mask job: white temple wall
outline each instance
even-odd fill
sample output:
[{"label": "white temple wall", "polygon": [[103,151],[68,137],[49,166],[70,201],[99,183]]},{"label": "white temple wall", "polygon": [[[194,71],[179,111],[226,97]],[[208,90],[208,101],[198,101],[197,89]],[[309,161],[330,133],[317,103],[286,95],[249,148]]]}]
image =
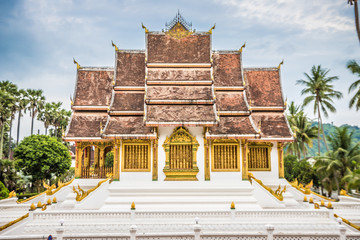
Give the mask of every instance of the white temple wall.
[{"label": "white temple wall", "polygon": [[272,179],[278,179],[279,177],[279,169],[278,156],[277,143],[273,143],[273,146],[271,152],[271,171],[248,171],[252,173],[253,173],[255,177],[261,180]]}]

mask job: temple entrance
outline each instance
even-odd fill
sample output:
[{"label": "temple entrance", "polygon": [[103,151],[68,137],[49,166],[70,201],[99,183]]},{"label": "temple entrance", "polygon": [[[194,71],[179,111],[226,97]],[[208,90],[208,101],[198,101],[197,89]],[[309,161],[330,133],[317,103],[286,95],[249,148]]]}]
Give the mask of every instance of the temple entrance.
[{"label": "temple entrance", "polygon": [[167,137],[163,145],[166,155],[166,159],[165,166],[163,170],[166,176],[165,181],[196,181],[198,180],[196,176],[199,171],[196,160],[196,154],[199,144],[194,136],[193,137],[186,128],[182,127],[177,127],[174,131],[170,137]]}]

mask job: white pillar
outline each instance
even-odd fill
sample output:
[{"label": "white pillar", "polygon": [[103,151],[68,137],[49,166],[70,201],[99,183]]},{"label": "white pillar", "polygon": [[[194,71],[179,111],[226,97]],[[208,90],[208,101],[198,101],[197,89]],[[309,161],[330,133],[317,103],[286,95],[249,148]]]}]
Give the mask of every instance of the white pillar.
[{"label": "white pillar", "polygon": [[202,239],[200,237],[201,228],[201,225],[197,224],[195,224],[194,227],[194,240],[198,240]]},{"label": "white pillar", "polygon": [[346,227],[343,225],[339,225],[340,236],[340,240],[346,240]]},{"label": "white pillar", "polygon": [[229,210],[231,211],[231,219],[234,220],[235,218],[235,211],[237,210],[234,209]]},{"label": "white pillar", "polygon": [[135,225],[131,225],[129,230],[130,232],[130,240],[136,240],[136,238],[137,226]]},{"label": "white pillar", "polygon": [[266,226],[267,236],[267,240],[273,240],[273,238],[274,226],[269,224],[267,225]]},{"label": "white pillar", "polygon": [[135,210],[133,209],[130,210],[131,215],[130,216],[132,222],[135,218]]},{"label": "white pillar", "polygon": [[57,232],[56,239],[59,240],[63,240],[64,227],[62,226],[57,228],[56,229],[56,234]]}]

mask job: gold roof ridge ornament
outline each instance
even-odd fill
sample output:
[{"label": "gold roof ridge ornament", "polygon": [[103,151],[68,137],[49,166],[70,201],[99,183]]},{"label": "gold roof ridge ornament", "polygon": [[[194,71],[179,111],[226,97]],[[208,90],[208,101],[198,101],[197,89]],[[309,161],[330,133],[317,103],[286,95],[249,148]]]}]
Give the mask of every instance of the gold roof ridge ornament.
[{"label": "gold roof ridge ornament", "polygon": [[116,44],[113,43],[113,41],[111,41],[113,47],[115,47],[115,51],[119,51],[119,50]]},{"label": "gold roof ridge ornament", "polygon": [[242,53],[244,47],[245,49],[246,45],[246,40],[244,43],[238,51],[241,53]]},{"label": "gold roof ridge ornament", "polygon": [[71,94],[70,95],[70,101],[72,107],[74,104]]},{"label": "gold roof ridge ornament", "polygon": [[148,33],[149,31],[143,24],[142,22],[141,24],[143,29],[145,29],[145,33]]},{"label": "gold roof ridge ornament", "polygon": [[73,58],[74,65],[75,63],[77,65],[77,69],[81,69],[82,68],[78,62]]},{"label": "gold roof ridge ornament", "polygon": [[284,59],[283,59],[278,66],[277,69],[280,70],[282,64],[283,66],[284,63]]},{"label": "gold roof ridge ornament", "polygon": [[212,31],[215,29],[216,23],[214,23],[213,28],[212,26],[208,32],[208,34],[212,34]]},{"label": "gold roof ridge ornament", "polygon": [[165,34],[177,39],[181,39],[185,37],[187,37],[193,34],[195,31],[192,30],[192,24],[191,22],[187,22],[182,16],[179,11],[178,12],[174,18],[169,22],[165,23]]}]

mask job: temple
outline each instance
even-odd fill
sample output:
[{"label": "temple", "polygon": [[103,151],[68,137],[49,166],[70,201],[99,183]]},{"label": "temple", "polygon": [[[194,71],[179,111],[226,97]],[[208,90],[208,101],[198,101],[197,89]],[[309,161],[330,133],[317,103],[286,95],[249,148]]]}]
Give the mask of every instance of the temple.
[{"label": "temple", "polygon": [[[200,32],[193,30],[191,25],[179,14],[160,32],[149,31],[145,27],[146,50],[121,50],[115,44],[115,68],[78,67],[75,92],[72,107],[73,113],[70,126],[64,140],[76,142],[76,178],[105,178],[106,174],[113,173],[114,180],[125,181],[134,178],[145,181],[213,181],[220,180],[239,181],[248,179],[248,172],[262,178],[284,178],[284,167],[282,155],[284,143],[292,141],[293,137],[284,113],[286,106],[282,94],[280,75],[280,67],[268,68],[244,68],[242,61],[242,50],[224,50],[218,51],[212,49],[212,31]],[[106,168],[104,164],[106,153],[113,150],[114,156],[113,166]]]},{"label": "temple", "polygon": [[293,141],[293,135],[287,122],[280,78],[280,65],[272,68],[243,68],[242,55],[245,45],[238,50],[212,50],[212,36],[215,26],[204,32],[197,31],[178,13],[173,20],[165,24],[165,29],[158,32],[150,31],[142,24],[145,34],[145,50],[121,50],[113,43],[115,50],[115,67],[83,67],[75,61],[77,68],[75,92],[71,102],[73,111],[71,121],[63,139],[76,144],[75,179],[65,183],[59,182],[51,186],[44,184],[46,191],[22,201],[18,200],[13,191],[8,199],[0,200],[0,240],[21,239],[45,239],[51,235],[58,240],[86,240],[90,239],[127,240],[250,240],[360,240],[360,199],[349,196],[344,190],[337,199],[327,198],[312,191],[312,182],[304,186],[296,181],[289,183],[284,177],[283,147],[286,143]]}]

